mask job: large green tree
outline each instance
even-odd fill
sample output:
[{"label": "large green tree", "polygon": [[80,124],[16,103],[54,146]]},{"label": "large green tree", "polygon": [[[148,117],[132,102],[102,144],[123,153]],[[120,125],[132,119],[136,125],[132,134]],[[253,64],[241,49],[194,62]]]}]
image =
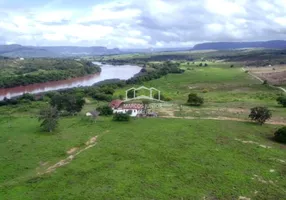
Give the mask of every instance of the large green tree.
[{"label": "large green tree", "polygon": [[39,118],[38,118],[41,123],[41,125],[40,125],[43,129],[45,131],[52,132],[57,126],[58,125],[59,113],[57,109],[58,108],[52,107],[49,107],[41,109],[39,114]]},{"label": "large green tree", "polygon": [[57,109],[61,111],[62,110],[66,111],[72,115],[81,111],[85,103],[85,101],[83,97],[78,95],[74,95],[68,94],[70,95],[56,95],[51,98],[50,104],[52,107],[56,107]]},{"label": "large green tree", "polygon": [[261,125],[264,124],[266,121],[267,120],[271,118],[272,117],[272,113],[271,112],[268,108],[264,107],[255,107],[251,109],[251,114],[250,112],[249,118],[252,118],[250,119],[257,122]]},{"label": "large green tree", "polygon": [[67,97],[66,95],[66,102],[65,109],[68,113],[73,114],[75,114],[81,111],[85,103],[85,99],[84,101],[83,97],[79,96],[72,95],[68,95]]}]

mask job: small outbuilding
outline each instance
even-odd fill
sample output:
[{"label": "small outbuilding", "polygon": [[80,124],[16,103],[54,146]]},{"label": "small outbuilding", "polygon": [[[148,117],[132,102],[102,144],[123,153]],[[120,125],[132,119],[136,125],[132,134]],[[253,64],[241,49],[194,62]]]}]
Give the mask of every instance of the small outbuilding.
[{"label": "small outbuilding", "polygon": [[97,118],[99,116],[100,112],[99,112],[95,110],[96,111],[91,111],[86,113],[86,116],[89,117]]}]

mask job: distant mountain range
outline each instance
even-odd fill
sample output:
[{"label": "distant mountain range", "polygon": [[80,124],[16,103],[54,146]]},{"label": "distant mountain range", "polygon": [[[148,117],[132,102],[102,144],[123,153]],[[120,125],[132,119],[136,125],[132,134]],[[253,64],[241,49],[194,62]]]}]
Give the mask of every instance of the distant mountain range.
[{"label": "distant mountain range", "polygon": [[109,55],[119,54],[134,53],[148,53],[155,52],[178,51],[206,50],[226,50],[246,48],[255,48],[278,49],[286,49],[286,41],[282,40],[272,40],[274,41],[258,42],[215,42],[198,44],[191,48],[184,47],[182,48],[159,48],[137,49],[120,49],[116,48],[112,49],[109,49],[105,47],[98,46],[88,47],[66,46],[43,46],[39,47],[31,46],[24,46],[16,44],[12,45],[0,45],[0,56],[13,57],[22,57],[26,58],[31,57],[71,57],[86,56]]},{"label": "distant mountain range", "polygon": [[192,50],[227,50],[232,49],[251,48],[257,48],[276,49],[286,49],[286,41],[284,40],[273,40],[273,41],[253,42],[215,42],[198,44],[194,46]]},{"label": "distant mountain range", "polygon": [[103,55],[117,54],[121,53],[119,49],[115,48],[116,49],[108,49],[105,47],[88,47],[66,46],[43,46],[39,47],[31,46],[23,46],[15,44],[16,45],[0,45],[0,55],[2,56],[13,57],[61,57],[82,56]]}]

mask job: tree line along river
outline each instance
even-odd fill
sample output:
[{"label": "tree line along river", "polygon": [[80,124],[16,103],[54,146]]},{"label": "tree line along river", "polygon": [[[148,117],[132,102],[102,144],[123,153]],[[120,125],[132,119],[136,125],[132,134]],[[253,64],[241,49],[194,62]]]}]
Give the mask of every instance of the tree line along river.
[{"label": "tree line along river", "polygon": [[0,100],[3,100],[6,96],[6,98],[10,98],[22,95],[22,94],[27,93],[35,94],[45,92],[58,90],[78,87],[91,86],[99,82],[106,80],[113,79],[117,79],[126,80],[132,77],[136,74],[140,72],[141,67],[133,65],[115,65],[103,64],[96,62],[93,63],[101,66],[101,73],[94,74],[82,77],[75,78],[64,80],[33,84],[25,86],[20,86],[12,88],[0,89]]}]

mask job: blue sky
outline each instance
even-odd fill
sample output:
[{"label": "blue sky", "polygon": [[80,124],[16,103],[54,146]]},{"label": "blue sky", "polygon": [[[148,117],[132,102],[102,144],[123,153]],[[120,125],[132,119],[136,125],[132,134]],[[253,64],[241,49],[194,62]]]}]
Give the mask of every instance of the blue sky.
[{"label": "blue sky", "polygon": [[247,41],[281,39],[286,39],[286,0],[79,0],[75,1],[71,0],[0,0],[0,44],[15,44],[44,46],[51,45],[106,46],[110,48],[118,47],[123,48],[175,47],[190,47],[197,43],[213,41]]}]

